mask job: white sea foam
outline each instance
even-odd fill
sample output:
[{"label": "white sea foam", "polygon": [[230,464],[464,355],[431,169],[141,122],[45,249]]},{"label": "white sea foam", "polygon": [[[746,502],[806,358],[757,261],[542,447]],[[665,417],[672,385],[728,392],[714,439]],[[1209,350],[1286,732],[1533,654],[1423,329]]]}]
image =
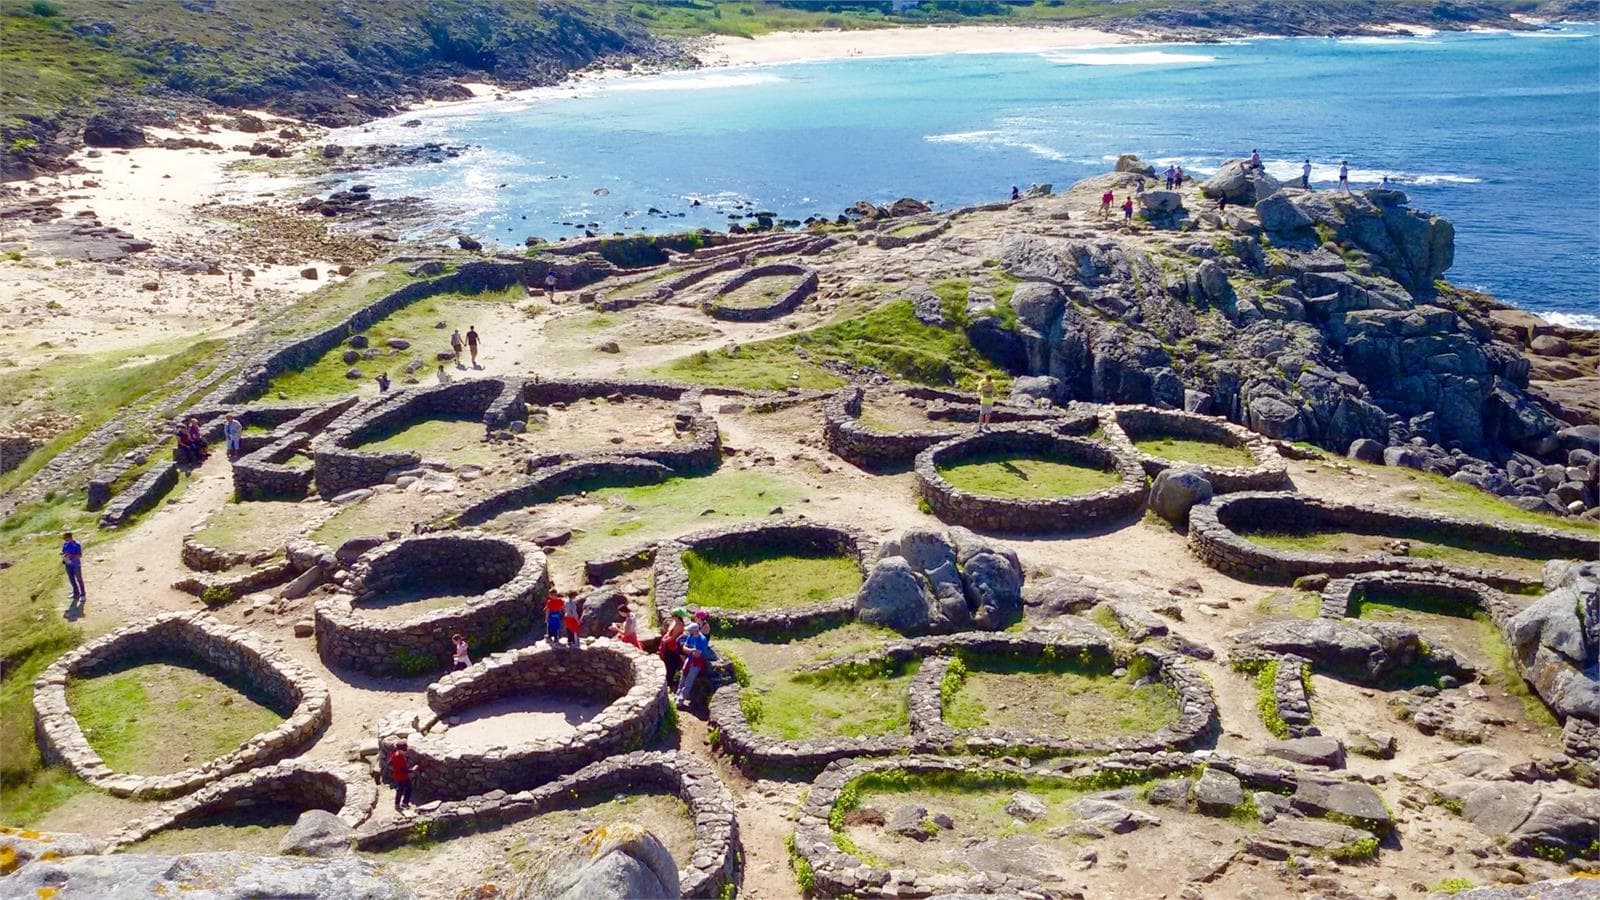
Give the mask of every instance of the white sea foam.
[{"label": "white sea foam", "polygon": [[1049,52],[1041,54],[1042,58],[1057,64],[1087,66],[1146,66],[1203,65],[1215,62],[1217,57],[1208,54],[1188,53],[1178,53],[1156,50],[1131,52],[1073,52],[1069,53]]},{"label": "white sea foam", "polygon": [[1547,312],[1538,314],[1551,323],[1563,327],[1588,330],[1600,330],[1600,315],[1576,313]]},{"label": "white sea foam", "polygon": [[1043,144],[1026,140],[1009,131],[999,130],[978,130],[974,131],[928,135],[924,135],[924,140],[935,143],[949,143],[972,144],[1011,147],[1023,149],[1041,158],[1056,162],[1066,162],[1071,161],[1070,157],[1060,151]]}]

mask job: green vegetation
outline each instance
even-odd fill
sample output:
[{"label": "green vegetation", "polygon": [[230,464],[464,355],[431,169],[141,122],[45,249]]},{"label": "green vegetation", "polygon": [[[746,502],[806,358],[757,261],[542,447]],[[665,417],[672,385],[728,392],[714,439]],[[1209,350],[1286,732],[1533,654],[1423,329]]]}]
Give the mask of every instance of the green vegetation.
[{"label": "green vegetation", "polygon": [[[184,340],[100,353],[59,355],[47,365],[0,374],[0,397],[22,399],[0,414],[0,424],[7,424],[46,409],[77,417],[77,423],[28,456],[19,467],[0,476],[0,494],[14,489],[44,467],[52,458],[118,414],[149,410],[184,399],[166,384],[183,372],[212,360],[221,340]],[[107,459],[143,444],[151,435],[131,432],[107,447]],[[9,17],[0,16],[0,24]]]},{"label": "green vegetation", "polygon": [[[312,399],[341,396],[385,371],[397,383],[407,376],[406,367],[414,358],[422,360],[423,366],[412,375],[420,380],[433,380],[438,363],[434,358],[435,351],[450,349],[449,340],[452,328],[459,328],[464,335],[468,325],[485,324],[510,314],[510,304],[524,296],[520,287],[506,291],[475,294],[445,294],[418,301],[395,312],[362,332],[379,355],[350,362],[343,361],[347,345],[340,345],[306,368],[278,375],[268,386],[267,394],[281,394],[294,399]],[[385,343],[394,337],[410,341],[411,347],[405,350],[391,350]],[[358,370],[362,376],[357,379],[345,377],[350,369]],[[445,321],[449,327],[440,330],[434,326]]]},{"label": "green vegetation", "polygon": [[1135,448],[1161,459],[1221,468],[1254,466],[1255,460],[1247,450],[1214,442],[1170,436],[1140,438],[1134,441]]},{"label": "green vegetation", "polygon": [[1457,566],[1504,570],[1513,574],[1538,579],[1545,559],[1528,555],[1518,547],[1510,545],[1492,548],[1433,533],[1428,537],[1394,534],[1367,533],[1350,531],[1312,531],[1308,532],[1248,532],[1243,535],[1251,542],[1273,549],[1306,552],[1360,555],[1387,551],[1386,547],[1399,539],[1409,544],[1409,556]]},{"label": "green vegetation", "polygon": [[547,865],[552,840],[569,844],[578,834],[624,822],[647,826],[676,859],[688,859],[694,852],[693,818],[686,803],[673,794],[659,791],[644,791],[637,793],[620,793],[570,809],[551,812],[533,820],[531,829],[521,829],[506,851],[506,863],[517,873]]},{"label": "green vegetation", "polygon": [[956,729],[993,728],[1054,736],[1094,738],[1123,734],[1155,732],[1178,719],[1179,710],[1174,692],[1158,681],[1138,684],[1150,671],[1150,664],[1138,657],[1123,677],[1115,677],[1093,665],[1086,667],[1074,660],[1042,661],[981,656],[964,658],[960,679],[941,686],[945,722]]},{"label": "green vegetation", "polygon": [[[903,380],[932,385],[974,388],[984,372],[992,375],[1002,393],[1010,380],[1004,371],[976,352],[960,329],[944,329],[920,323],[909,300],[897,300],[860,315],[844,318],[811,330],[712,352],[704,351],[656,367],[651,374],[659,377],[708,384],[767,389],[795,388],[826,389],[841,386],[845,380],[822,365],[825,359],[868,367]],[[804,350],[808,356],[802,359],[796,351]]]},{"label": "green vegetation", "polygon": [[1441,880],[1427,889],[1431,892],[1442,893],[1454,895],[1473,887],[1474,883],[1469,879],[1462,877],[1449,877]]},{"label": "green vegetation", "polygon": [[693,606],[735,610],[776,609],[813,604],[854,594],[860,587],[862,577],[856,559],[847,555],[813,553],[776,548],[734,548],[728,549],[689,550],[681,557],[689,576],[688,602]]},{"label": "green vegetation", "polygon": [[798,281],[797,276],[787,275],[770,275],[754,278],[732,291],[717,297],[713,303],[718,306],[740,309],[768,307],[797,285]]},{"label": "green vegetation", "polygon": [[1076,465],[1039,456],[1006,452],[999,452],[970,457],[938,471],[954,487],[977,494],[1012,499],[1040,499],[1089,493],[1118,485],[1121,480],[1119,473]]},{"label": "green vegetation", "polygon": [[305,809],[285,803],[254,803],[249,806],[206,816],[195,822],[164,830],[130,847],[131,852],[169,854],[203,852],[223,848],[234,851],[275,854],[279,843]]},{"label": "green vegetation", "polygon": [[1377,857],[1379,842],[1377,838],[1369,836],[1329,850],[1328,854],[1331,859],[1341,862],[1353,862],[1370,861]]},{"label": "green vegetation", "polygon": [[[110,51],[99,43],[72,30],[72,20],[59,16],[53,4],[7,2],[0,18],[0,56],[7,76],[0,80],[0,124],[9,136],[14,129],[24,130],[30,120],[53,120],[64,110],[94,103],[118,87],[136,88],[149,80],[150,65]],[[38,143],[31,137],[15,137],[12,150],[29,151]]]},{"label": "green vegetation", "polygon": [[907,732],[909,684],[919,664],[914,662],[901,666],[886,664],[868,669],[853,667],[807,672],[758,672],[751,675],[751,686],[742,694],[742,705],[753,730],[785,741],[838,736],[856,737]]},{"label": "green vegetation", "polygon": [[1289,731],[1287,723],[1283,721],[1279,714],[1274,685],[1280,661],[1275,659],[1261,667],[1255,674],[1258,692],[1256,704],[1259,716],[1267,730],[1277,738],[1287,738]]},{"label": "green vegetation", "polygon": [[306,513],[305,507],[295,501],[252,501],[225,504],[210,515],[205,524],[195,534],[195,540],[200,544],[229,552],[250,552],[278,548],[299,531]]},{"label": "green vegetation", "polygon": [[796,848],[794,835],[792,832],[785,837],[785,845],[791,867],[794,873],[797,886],[804,896],[810,896],[814,889],[814,871],[809,862],[799,854]]},{"label": "green vegetation", "polygon": [[1340,462],[1377,479],[1383,484],[1403,484],[1417,495],[1406,499],[1406,504],[1433,510],[1450,515],[1482,521],[1541,526],[1593,536],[1600,535],[1600,523],[1523,510],[1498,497],[1435,473],[1366,463],[1348,459]]},{"label": "green vegetation", "polygon": [[1266,615],[1285,615],[1303,618],[1314,618],[1320,613],[1321,597],[1317,593],[1305,591],[1277,591],[1261,599],[1257,604],[1257,610]]},{"label": "green vegetation", "polygon": [[417,452],[425,458],[443,458],[454,464],[488,466],[501,460],[493,445],[484,441],[484,426],[481,421],[463,418],[446,418],[440,417],[409,423],[392,432],[359,445],[355,449],[377,452]]},{"label": "green vegetation", "polygon": [[68,702],[91,747],[116,771],[143,774],[161,774],[177,771],[231,753],[249,738],[274,728],[285,718],[244,681],[184,661],[149,663],[68,682]]}]

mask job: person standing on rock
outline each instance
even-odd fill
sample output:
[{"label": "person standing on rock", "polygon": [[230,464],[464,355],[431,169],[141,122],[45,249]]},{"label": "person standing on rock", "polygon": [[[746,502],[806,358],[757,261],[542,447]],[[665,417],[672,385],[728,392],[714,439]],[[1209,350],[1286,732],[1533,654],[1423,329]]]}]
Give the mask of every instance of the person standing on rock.
[{"label": "person standing on rock", "polygon": [[450,343],[455,359],[456,367],[460,369],[465,369],[466,367],[461,358],[464,347],[464,342],[461,334],[458,328],[452,331],[450,339]]},{"label": "person standing on rock", "polygon": [[69,608],[81,606],[86,600],[86,590],[82,576],[82,545],[74,539],[73,533],[69,531],[63,534],[63,542],[60,553],[71,590],[71,603]]},{"label": "person standing on rock", "polygon": [[1304,162],[1302,172],[1302,188],[1306,190],[1310,190],[1310,179],[1312,171],[1312,164],[1308,157]]},{"label": "person standing on rock", "polygon": [[1174,183],[1174,189],[1181,189],[1185,178],[1185,174],[1181,166],[1175,166]]},{"label": "person standing on rock", "polygon": [[1132,196],[1125,196],[1125,200],[1121,207],[1123,214],[1123,220],[1125,224],[1130,227],[1134,209],[1134,204]]},{"label": "person standing on rock", "polygon": [[1114,192],[1109,189],[1101,196],[1101,203],[1099,209],[1099,215],[1102,219],[1110,214],[1111,205],[1114,201]]},{"label": "person standing on rock", "polygon": [[545,290],[553,305],[556,299],[557,276],[553,269],[547,271],[544,281]]},{"label": "person standing on rock", "polygon": [[995,386],[991,375],[986,373],[980,382],[979,393],[980,404],[978,426],[979,432],[987,430],[992,417],[995,398]]},{"label": "person standing on rock", "polygon": [[1165,181],[1165,188],[1171,191],[1174,187],[1175,173],[1175,169],[1173,165],[1169,164],[1164,173]]},{"label": "person standing on rock", "polygon": [[230,458],[237,456],[241,450],[242,433],[243,427],[241,423],[231,411],[225,416],[224,432],[227,453]]},{"label": "person standing on rock", "polygon": [[1347,161],[1342,161],[1339,171],[1339,188],[1346,194],[1350,193],[1348,178],[1349,170]]},{"label": "person standing on rock", "polygon": [[1217,204],[1217,209],[1219,214],[1225,212],[1227,204],[1227,195],[1224,193],[1218,195]]},{"label": "person standing on rock", "polygon": [[386,372],[379,372],[375,379],[380,393],[386,393],[392,384]]},{"label": "person standing on rock", "polygon": [[1010,198],[1012,201],[1016,201],[1020,199],[1020,192],[1017,185],[1012,185],[1011,188]]},{"label": "person standing on rock", "polygon": [[394,807],[397,813],[411,805],[413,788],[412,775],[416,772],[418,767],[410,762],[407,752],[407,743],[403,740],[396,742],[388,760],[391,781],[395,789]]},{"label": "person standing on rock", "polygon": [[563,625],[568,646],[573,649],[578,649],[580,645],[582,600],[575,591],[570,597],[566,598],[563,609]]},{"label": "person standing on rock", "polygon": [[477,361],[479,346],[479,336],[475,329],[475,326],[470,326],[466,336],[466,342],[471,360],[471,367],[476,370],[480,368]]}]

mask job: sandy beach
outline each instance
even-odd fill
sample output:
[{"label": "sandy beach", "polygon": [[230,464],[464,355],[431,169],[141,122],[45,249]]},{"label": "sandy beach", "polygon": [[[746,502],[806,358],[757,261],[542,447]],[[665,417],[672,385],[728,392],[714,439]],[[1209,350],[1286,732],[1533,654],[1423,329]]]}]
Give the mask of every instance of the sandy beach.
[{"label": "sandy beach", "polygon": [[1133,42],[1130,36],[1085,28],[1042,26],[923,26],[866,30],[798,32],[777,32],[752,38],[720,37],[709,39],[695,54],[704,66],[764,65],[839,58],[879,58],[966,53],[1031,52]]}]

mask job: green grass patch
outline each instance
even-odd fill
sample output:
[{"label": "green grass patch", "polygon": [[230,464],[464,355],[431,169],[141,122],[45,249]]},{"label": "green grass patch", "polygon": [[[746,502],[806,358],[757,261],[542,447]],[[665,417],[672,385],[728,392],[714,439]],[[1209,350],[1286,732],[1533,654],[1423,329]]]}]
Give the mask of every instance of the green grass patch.
[{"label": "green grass patch", "polygon": [[233,752],[247,739],[274,728],[286,718],[240,680],[183,661],[146,663],[68,682],[68,702],[91,747],[116,771],[143,774],[162,774],[178,771]]},{"label": "green grass patch", "polygon": [[689,576],[688,602],[693,606],[737,610],[778,609],[812,604],[855,594],[863,579],[856,560],[848,555],[811,553],[780,548],[721,548],[686,551],[681,557]]},{"label": "green grass patch", "polygon": [[1287,737],[1289,732],[1288,724],[1281,718],[1279,714],[1274,685],[1280,661],[1275,659],[1263,665],[1255,675],[1257,687],[1257,710],[1263,724],[1271,734],[1280,739]]},{"label": "green grass patch", "polygon": [[1133,445],[1142,451],[1158,458],[1174,461],[1221,468],[1238,467],[1252,467],[1256,462],[1247,450],[1214,442],[1189,439],[1172,436],[1160,436],[1135,440]]},{"label": "green grass patch", "polygon": [[1116,486],[1122,482],[1117,472],[1095,469],[1034,455],[997,452],[967,458],[938,471],[953,486],[973,493],[1010,499],[1040,499],[1088,493]]},{"label": "green grass patch", "polygon": [[129,846],[128,852],[143,853],[176,854],[211,851],[223,848],[228,850],[276,855],[279,843],[306,809],[291,804],[267,802],[220,812],[181,826],[160,831],[143,841]]},{"label": "green grass patch", "polygon": [[1386,551],[1385,546],[1396,540],[1403,540],[1409,544],[1409,556],[1437,561],[1449,565],[1489,569],[1501,569],[1520,576],[1539,578],[1546,559],[1525,555],[1516,546],[1490,549],[1481,545],[1465,546],[1466,542],[1435,534],[1432,540],[1416,536],[1342,531],[1313,531],[1309,532],[1248,532],[1243,535],[1251,542],[1271,549],[1344,555],[1362,555]]},{"label": "green grass patch", "polygon": [[1501,498],[1435,473],[1360,462],[1352,459],[1340,461],[1387,484],[1402,484],[1416,491],[1416,496],[1405,501],[1406,505],[1419,506],[1454,516],[1480,521],[1541,526],[1591,536],[1600,535],[1600,523],[1524,510]]},{"label": "green grass patch", "polygon": [[195,540],[202,545],[233,552],[252,552],[281,546],[298,532],[307,515],[306,507],[297,501],[251,501],[225,504],[210,515],[204,526],[195,533]]},{"label": "green grass patch", "polygon": [[[370,347],[379,350],[378,356],[345,363],[343,355],[349,346],[341,344],[307,367],[279,375],[269,385],[266,392],[269,396],[283,395],[293,399],[318,399],[344,395],[363,382],[370,382],[382,371],[397,383],[407,376],[406,367],[416,357],[424,364],[413,375],[421,381],[433,380],[438,363],[435,352],[450,350],[449,339],[453,328],[465,334],[469,325],[485,325],[484,331],[492,335],[496,321],[514,313],[511,303],[524,297],[521,288],[476,294],[443,294],[416,302],[393,313],[365,331]],[[411,342],[407,350],[392,350],[385,343],[395,337]],[[385,277],[371,282],[393,289],[406,281],[394,285]],[[361,378],[345,377],[351,368],[361,372]],[[444,329],[434,327],[440,321],[448,323]],[[362,298],[371,301],[364,291]]]},{"label": "green grass patch", "polygon": [[501,460],[493,445],[482,440],[485,430],[481,421],[473,419],[438,417],[408,423],[393,431],[361,444],[352,449],[376,452],[416,452],[427,458],[441,458],[458,465],[472,464],[482,466],[491,465]]},{"label": "green grass patch", "polygon": [[1176,721],[1180,711],[1173,691],[1160,681],[1137,684],[1148,672],[1148,665],[1132,665],[1124,676],[1117,677],[1071,660],[1046,661],[970,656],[961,659],[966,675],[944,700],[944,720],[955,729],[991,728],[1045,735],[1093,738],[1136,733],[1151,733]]},{"label": "green grass patch", "polygon": [[852,737],[907,733],[909,685],[921,661],[915,661],[900,666],[884,665],[865,670],[855,666],[847,671],[826,670],[819,672],[752,672],[750,685],[742,694],[742,706],[754,731],[784,741],[843,736]]},{"label": "green grass patch", "polygon": [[[984,373],[992,374],[1002,394],[1010,380],[1006,373],[975,350],[960,329],[944,329],[920,323],[909,300],[896,300],[858,316],[843,318],[811,330],[716,351],[703,351],[656,367],[650,374],[665,378],[709,384],[766,389],[793,387],[825,389],[841,386],[845,380],[821,364],[825,359],[871,368],[901,380],[931,385],[975,388]],[[802,358],[796,351],[804,350],[807,356]]]},{"label": "green grass patch", "polygon": [[1303,618],[1314,618],[1320,614],[1321,598],[1319,594],[1313,592],[1288,590],[1273,592],[1257,602],[1257,610],[1264,615],[1285,615]]},{"label": "green grass patch", "polygon": [[798,277],[790,275],[770,275],[755,278],[741,285],[732,291],[717,296],[713,302],[717,306],[740,309],[760,308],[770,306],[798,284]]},{"label": "green grass patch", "polygon": [[1431,892],[1454,895],[1474,887],[1474,883],[1469,879],[1462,877],[1444,878],[1427,889]]}]

